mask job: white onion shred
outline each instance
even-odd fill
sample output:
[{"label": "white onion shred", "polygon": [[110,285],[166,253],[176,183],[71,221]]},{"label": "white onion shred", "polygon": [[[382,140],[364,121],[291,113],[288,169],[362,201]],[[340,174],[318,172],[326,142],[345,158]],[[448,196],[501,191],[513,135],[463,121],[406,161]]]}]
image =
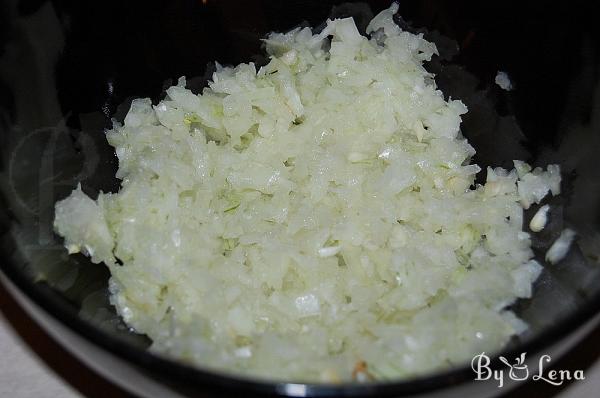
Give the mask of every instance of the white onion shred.
[{"label": "white onion shred", "polygon": [[576,235],[574,231],[568,228],[562,231],[560,235],[551,246],[547,252],[545,257],[548,262],[552,264],[555,264],[561,261],[567,254]]},{"label": "white onion shred", "polygon": [[[374,37],[362,37],[351,18],[333,20],[317,35],[308,27],[271,35],[264,41],[271,62],[257,70],[253,63],[218,68],[207,87],[198,96],[185,88],[185,78],[167,90],[166,98],[154,106],[149,99],[135,99],[122,125],[116,122],[106,136],[119,158],[120,192],[100,194],[95,202],[78,189],[56,205],[55,227],[71,253],[81,250],[111,269],[111,302],[129,325],[153,339],[151,350],[201,366],[272,379],[342,382],[362,372],[361,381],[405,378],[469,360],[475,353],[496,351],[527,326],[506,307],[520,297],[531,297],[531,285],[542,269],[533,259],[529,234],[523,232],[523,209],[560,190],[560,169],[553,164],[545,171],[517,161],[514,170],[488,168],[486,185],[473,186],[479,166],[469,163],[475,151],[460,132],[461,115],[468,111],[460,100],[446,100],[423,65],[438,51],[420,35],[402,31],[392,19],[399,6],[395,4],[375,17],[367,29]],[[549,252],[550,262],[560,258],[572,236],[562,237]]]},{"label": "white onion shred", "polygon": [[504,90],[509,91],[513,90],[513,85],[507,73],[502,71],[498,71],[496,76],[495,78],[495,82],[498,86]]},{"label": "white onion shred", "polygon": [[538,232],[542,230],[545,226],[548,218],[547,215],[551,207],[547,204],[540,207],[536,213],[532,218],[529,225],[531,230],[534,232]]}]

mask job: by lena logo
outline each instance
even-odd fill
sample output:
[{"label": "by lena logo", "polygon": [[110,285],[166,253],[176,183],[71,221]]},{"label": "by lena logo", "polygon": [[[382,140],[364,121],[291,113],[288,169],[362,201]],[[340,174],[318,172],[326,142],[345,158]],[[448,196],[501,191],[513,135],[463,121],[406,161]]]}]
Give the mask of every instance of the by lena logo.
[{"label": "by lena logo", "polygon": [[506,376],[511,380],[518,381],[528,380],[531,375],[531,380],[536,381],[543,381],[555,386],[561,386],[565,381],[574,380],[585,380],[583,369],[572,372],[568,370],[546,370],[547,366],[551,360],[550,355],[542,355],[539,360],[537,370],[530,375],[529,366],[525,363],[526,353],[522,353],[512,364],[504,357],[500,355],[499,359],[508,369],[496,369],[492,370],[490,366],[491,359],[483,352],[474,357],[471,362],[471,366],[476,376],[474,380],[479,381],[494,379],[498,382],[499,389],[504,386]]}]

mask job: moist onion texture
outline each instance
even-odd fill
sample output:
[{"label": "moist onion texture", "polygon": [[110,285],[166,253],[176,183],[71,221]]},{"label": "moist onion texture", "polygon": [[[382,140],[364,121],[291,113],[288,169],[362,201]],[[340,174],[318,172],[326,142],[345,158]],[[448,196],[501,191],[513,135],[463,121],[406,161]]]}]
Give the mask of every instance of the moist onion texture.
[{"label": "moist onion texture", "polygon": [[528,298],[542,266],[533,259],[529,234],[523,231],[523,209],[560,190],[560,170],[555,164],[542,171],[517,160],[515,170],[488,169],[486,185],[473,184],[480,167],[470,161],[475,152],[460,132],[461,115],[468,110],[459,100],[446,100],[422,64],[436,54],[435,45],[398,27],[392,18],[398,7],[395,3],[373,19],[362,37],[351,18],[329,21],[318,35],[307,28],[272,34],[264,41],[271,62],[257,70],[253,63],[218,68],[200,96],[186,89],[185,79],[167,90],[165,99],[154,106],[149,99],[135,99],[122,125],[116,121],[106,136],[119,158],[120,191],[89,198],[79,187],[56,205],[55,229],[71,253],[81,252],[109,266],[111,302],[128,325],[153,339],[151,350],[198,366],[272,379],[333,382],[399,379],[468,362],[476,353],[497,351],[527,326],[506,308],[518,298]]}]

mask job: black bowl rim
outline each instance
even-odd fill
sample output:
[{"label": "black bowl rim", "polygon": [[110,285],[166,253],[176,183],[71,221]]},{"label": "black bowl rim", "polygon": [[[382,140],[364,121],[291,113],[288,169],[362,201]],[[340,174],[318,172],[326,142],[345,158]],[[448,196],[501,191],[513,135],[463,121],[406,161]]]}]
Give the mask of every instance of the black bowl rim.
[{"label": "black bowl rim", "polygon": [[[298,391],[298,396],[392,396],[411,395],[454,387],[474,380],[474,373],[470,366],[466,365],[428,376],[415,378],[404,381],[367,384],[343,384],[339,385],[310,383],[279,382],[246,378],[198,368],[159,356],[125,342],[81,319],[73,308],[58,298],[55,291],[47,285],[35,285],[13,262],[1,261],[0,268],[12,283],[34,303],[65,326],[95,345],[132,364],[152,372],[168,376],[173,379],[168,384],[178,381],[215,391],[226,391],[257,395],[263,394],[287,396],[294,396],[294,391]],[[509,350],[502,351],[492,357],[492,369],[500,366],[495,359],[499,356],[516,357],[521,353],[536,354],[557,343],[583,325],[600,311],[600,292],[592,296],[579,308],[545,329],[529,341]]]}]

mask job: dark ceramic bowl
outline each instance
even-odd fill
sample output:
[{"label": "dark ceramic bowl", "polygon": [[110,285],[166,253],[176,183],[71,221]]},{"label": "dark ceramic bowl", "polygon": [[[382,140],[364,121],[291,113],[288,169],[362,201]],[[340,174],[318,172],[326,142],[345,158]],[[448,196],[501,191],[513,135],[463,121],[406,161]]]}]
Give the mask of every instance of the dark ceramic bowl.
[{"label": "dark ceramic bowl", "polygon": [[[328,17],[353,16],[362,29],[373,14],[390,5],[387,1],[345,4],[316,0],[234,2],[213,0],[149,2],[119,1],[82,2],[5,0],[0,6],[0,169],[1,280],[43,327],[84,362],[127,389],[143,396],[250,396],[259,395],[324,396],[491,395],[500,391],[496,382],[475,381],[469,364],[441,373],[410,380],[368,385],[328,385],[259,381],[190,367],[147,353],[148,340],[127,330],[107,301],[107,269],[80,256],[68,256],[51,228],[54,202],[68,194],[79,180],[88,194],[118,189],[116,158],[102,135],[112,117],[123,118],[132,97],[148,96],[158,101],[165,87],[180,76],[200,76],[187,82],[194,91],[202,89],[214,60],[228,65],[251,60],[262,63],[260,40],[268,31],[283,31],[303,23],[318,26]],[[600,309],[600,168],[597,161],[600,145],[599,34],[590,5],[559,2],[488,2],[402,1],[400,25],[409,30],[427,29],[425,37],[436,42],[442,54],[428,64],[443,92],[466,103],[471,111],[464,117],[463,132],[477,150],[476,163],[509,167],[513,158],[537,164],[560,163],[563,171],[563,195],[550,199],[553,209],[550,226],[534,236],[534,247],[539,261],[550,244],[567,225],[578,232],[576,243],[561,264],[547,265],[534,287],[534,298],[517,302],[513,310],[532,326],[527,333],[513,340],[502,354],[511,359],[526,351],[530,360],[546,354],[557,356],[568,348]],[[497,70],[507,71],[516,89],[507,93],[493,83]]]}]

